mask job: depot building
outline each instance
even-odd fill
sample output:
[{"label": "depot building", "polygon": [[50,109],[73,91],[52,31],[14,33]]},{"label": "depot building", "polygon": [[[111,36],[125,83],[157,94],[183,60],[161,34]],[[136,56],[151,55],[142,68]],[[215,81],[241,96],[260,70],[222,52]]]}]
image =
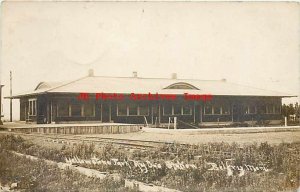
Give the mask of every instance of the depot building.
[{"label": "depot building", "polygon": [[[170,118],[177,117],[178,121],[188,125],[193,125],[199,127],[211,125],[227,125],[239,123],[254,124],[263,122],[269,124],[280,124],[282,119],[281,110],[282,98],[294,96],[278,92],[250,87],[228,82],[225,80],[210,80],[178,79],[176,74],[172,74],[171,78],[144,78],[138,77],[135,71],[132,77],[112,77],[94,76],[92,71],[89,71],[89,75],[82,78],[67,82],[42,82],[38,84],[34,90],[29,92],[12,96],[12,99],[20,99],[20,120],[42,124],[53,123],[96,123],[107,122],[137,124],[147,124],[158,127],[163,126],[169,122]],[[143,94],[176,95],[175,99],[130,99],[131,93],[138,94]],[[100,93],[122,95],[119,99],[102,99],[98,97]],[[88,99],[79,99],[82,93],[88,94]],[[204,95],[209,95],[211,99],[199,99]]]}]

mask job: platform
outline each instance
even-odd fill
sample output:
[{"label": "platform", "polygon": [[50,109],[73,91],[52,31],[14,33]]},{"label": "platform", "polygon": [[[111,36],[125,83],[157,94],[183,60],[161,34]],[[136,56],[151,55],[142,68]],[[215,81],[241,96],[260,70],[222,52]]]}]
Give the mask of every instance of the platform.
[{"label": "platform", "polygon": [[138,132],[142,126],[135,124],[110,123],[100,123],[78,124],[31,124],[23,122],[5,122],[4,125],[0,125],[0,130],[5,131],[17,132],[30,133],[45,133],[50,134],[48,133],[59,134],[120,134],[125,133]]}]

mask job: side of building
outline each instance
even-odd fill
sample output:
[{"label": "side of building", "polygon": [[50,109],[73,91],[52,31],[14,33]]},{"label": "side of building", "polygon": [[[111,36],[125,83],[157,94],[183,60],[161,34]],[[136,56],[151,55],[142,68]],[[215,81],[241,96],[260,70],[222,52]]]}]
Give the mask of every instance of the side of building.
[{"label": "side of building", "polygon": [[[259,89],[227,82],[223,80],[219,81],[180,79],[173,75],[171,79],[161,78],[139,78],[135,72],[133,77],[100,77],[91,75],[73,81],[62,83],[49,83],[43,82],[38,85],[35,90],[30,92],[13,96],[14,99],[20,99],[20,120],[24,121],[40,123],[63,123],[78,122],[82,123],[95,122],[108,122],[138,124],[149,124],[153,126],[162,126],[167,125],[171,117],[177,117],[178,121],[183,123],[190,124],[202,127],[220,125],[226,125],[238,123],[243,124],[280,124],[282,119],[281,112],[282,97],[293,97],[293,95],[285,94],[273,91]],[[131,93],[141,94],[156,93],[162,95],[176,95],[176,100],[160,99],[155,100],[149,99],[130,99]],[[98,98],[98,93],[117,94],[124,95],[123,99],[113,99]],[[191,95],[203,95],[207,94],[211,95],[211,100],[187,99],[185,96],[187,93]],[[86,93],[89,97],[88,99],[78,99],[81,93]]]},{"label": "side of building", "polygon": [[146,123],[158,126],[169,123],[169,117],[177,117],[179,121],[190,123],[201,126],[221,124],[244,123],[251,124],[262,123],[279,124],[282,118],[281,113],[281,97],[264,97],[234,96],[216,96],[210,101],[185,100],[182,95],[178,95],[176,101],[160,100],[153,101],[147,100],[139,101],[135,100],[125,99],[121,101],[115,100],[106,100],[96,99],[95,94],[89,94],[91,99],[85,100],[78,100],[79,93],[59,94],[52,94],[54,93],[20,98],[20,120],[41,123],[59,123],[82,122],[106,122],[125,123],[142,124]]}]

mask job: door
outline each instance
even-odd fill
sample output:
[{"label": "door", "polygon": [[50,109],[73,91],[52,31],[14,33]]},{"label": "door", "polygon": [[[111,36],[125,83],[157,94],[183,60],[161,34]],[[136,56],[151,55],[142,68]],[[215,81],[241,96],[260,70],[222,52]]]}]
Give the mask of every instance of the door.
[{"label": "door", "polygon": [[45,98],[39,98],[37,101],[37,123],[39,124],[43,124],[47,123],[47,103]]},{"label": "door", "polygon": [[156,104],[152,106],[152,118],[151,116],[152,119],[151,120],[153,125],[158,125],[159,123],[159,106]]},{"label": "door", "polygon": [[239,122],[240,120],[240,113],[241,107],[239,105],[235,104],[233,104],[232,107],[232,118],[233,122]]},{"label": "door", "polygon": [[102,118],[102,122],[110,122],[111,116],[111,107],[110,103],[102,103],[101,106],[102,107],[101,110]]}]

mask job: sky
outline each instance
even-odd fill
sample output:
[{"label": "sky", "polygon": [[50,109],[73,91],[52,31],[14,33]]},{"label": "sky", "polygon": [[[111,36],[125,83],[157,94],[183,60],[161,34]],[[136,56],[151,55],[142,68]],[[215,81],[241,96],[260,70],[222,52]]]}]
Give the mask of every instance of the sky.
[{"label": "sky", "polygon": [[[3,86],[3,96],[9,96],[9,71],[13,72],[13,95],[34,89],[39,82],[46,81],[58,81],[73,80],[87,75],[89,69],[94,69],[95,75],[104,76],[132,76],[132,71],[137,71],[139,77],[171,77],[171,73],[177,73],[178,78],[193,79],[216,80],[225,78],[227,81],[296,95],[300,95],[300,34],[300,4],[288,2],[117,2],[3,2],[1,6],[1,15],[0,80]],[[9,118],[9,100],[5,99],[3,106],[4,119]],[[14,120],[19,118],[19,102],[14,100],[13,115]],[[298,101],[300,97],[283,100],[286,103]]]}]

